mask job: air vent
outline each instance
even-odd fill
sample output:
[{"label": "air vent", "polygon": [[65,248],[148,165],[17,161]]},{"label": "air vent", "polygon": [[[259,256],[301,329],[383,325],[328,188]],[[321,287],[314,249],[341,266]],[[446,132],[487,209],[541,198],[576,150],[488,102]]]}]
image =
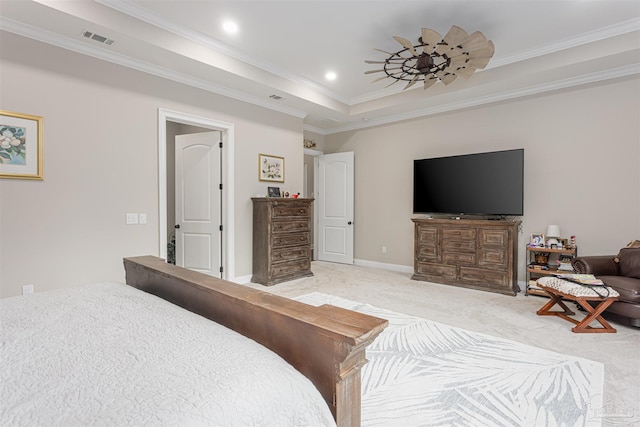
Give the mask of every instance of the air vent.
[{"label": "air vent", "polygon": [[283,98],[282,97],[278,95],[274,94],[273,94],[268,97],[275,100],[279,100]]},{"label": "air vent", "polygon": [[108,38],[89,31],[83,31],[83,36],[90,39],[109,46],[113,44],[114,40]]}]

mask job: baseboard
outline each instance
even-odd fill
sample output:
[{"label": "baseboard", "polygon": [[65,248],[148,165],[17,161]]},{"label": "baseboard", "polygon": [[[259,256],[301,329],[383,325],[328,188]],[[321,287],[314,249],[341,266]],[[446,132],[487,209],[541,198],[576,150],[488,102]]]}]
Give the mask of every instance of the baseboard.
[{"label": "baseboard", "polygon": [[229,280],[230,281],[239,284],[247,284],[251,282],[252,275],[246,275],[244,276],[238,276],[234,278]]},{"label": "baseboard", "polygon": [[382,269],[392,271],[400,272],[402,273],[413,274],[414,270],[413,266],[407,266],[395,264],[377,262],[368,260],[354,259],[354,264],[360,266]]}]

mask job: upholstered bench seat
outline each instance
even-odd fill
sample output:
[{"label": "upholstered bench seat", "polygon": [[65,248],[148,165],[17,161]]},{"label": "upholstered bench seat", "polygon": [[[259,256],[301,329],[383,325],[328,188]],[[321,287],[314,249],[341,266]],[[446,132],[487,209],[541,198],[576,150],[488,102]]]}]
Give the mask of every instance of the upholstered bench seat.
[{"label": "upholstered bench seat", "polygon": [[619,292],[612,288],[607,286],[598,286],[596,291],[590,287],[555,277],[550,276],[537,279],[537,284],[546,287],[551,288],[566,294],[579,297],[601,297],[605,295],[608,297],[618,297],[620,296]]}]

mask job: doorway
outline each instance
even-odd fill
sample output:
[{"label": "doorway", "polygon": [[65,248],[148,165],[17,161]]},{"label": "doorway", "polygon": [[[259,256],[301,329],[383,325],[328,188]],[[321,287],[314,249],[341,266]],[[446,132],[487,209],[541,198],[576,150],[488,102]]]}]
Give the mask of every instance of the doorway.
[{"label": "doorway", "polygon": [[223,184],[220,214],[223,231],[221,237],[221,272],[220,277],[231,281],[235,276],[234,239],[233,155],[234,149],[234,124],[168,110],[159,109],[158,132],[159,186],[159,233],[160,257],[167,260],[169,237],[174,230],[175,218],[175,169],[174,165],[175,139],[176,132],[195,133],[213,131],[220,131],[223,148],[220,162],[221,178]]}]

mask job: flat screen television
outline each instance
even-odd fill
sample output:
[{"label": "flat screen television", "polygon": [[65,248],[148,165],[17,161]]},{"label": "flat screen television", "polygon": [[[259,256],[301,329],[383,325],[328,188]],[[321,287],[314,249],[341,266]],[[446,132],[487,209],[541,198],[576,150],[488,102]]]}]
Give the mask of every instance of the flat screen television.
[{"label": "flat screen television", "polygon": [[485,215],[492,216],[523,216],[523,193],[524,149],[511,150],[414,160],[413,214]]}]

